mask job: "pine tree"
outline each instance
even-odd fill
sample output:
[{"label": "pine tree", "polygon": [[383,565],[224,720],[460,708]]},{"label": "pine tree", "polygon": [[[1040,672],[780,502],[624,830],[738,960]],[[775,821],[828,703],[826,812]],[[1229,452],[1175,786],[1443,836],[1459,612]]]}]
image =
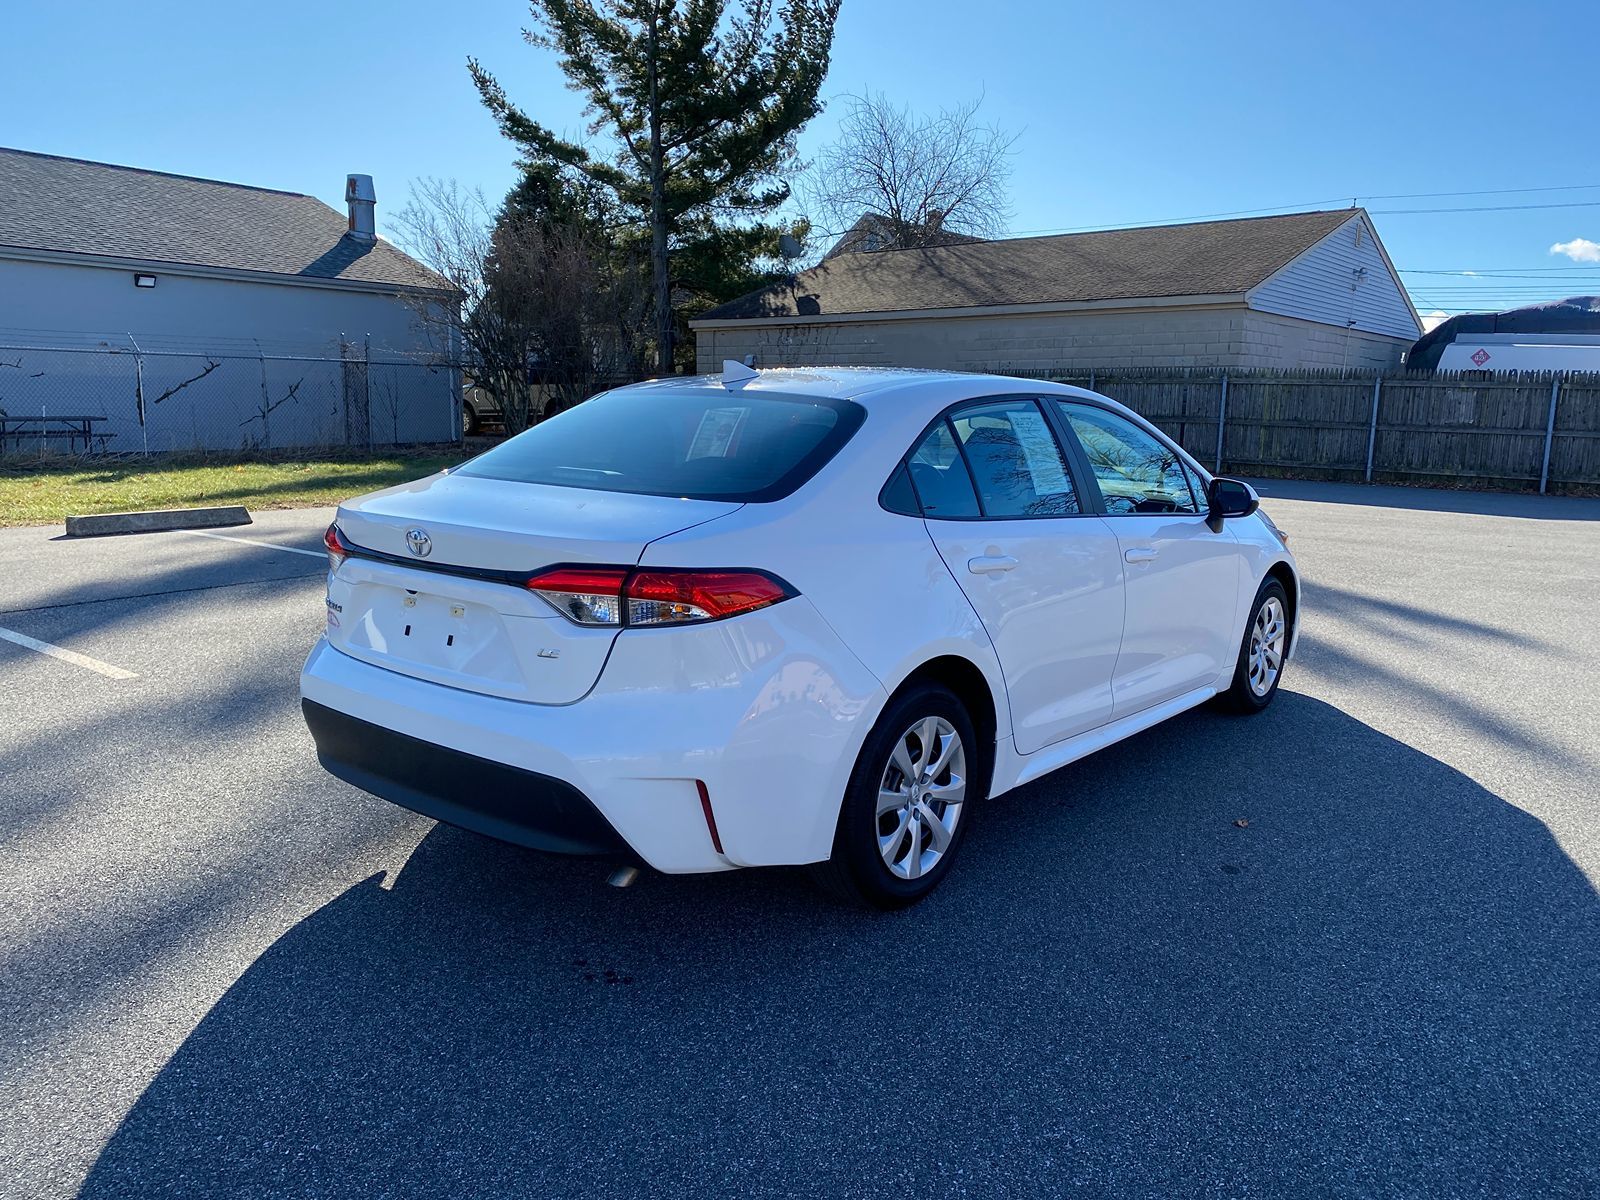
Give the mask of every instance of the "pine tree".
[{"label": "pine tree", "polygon": [[730,12],[729,0],[532,0],[535,28],[525,34],[530,42],[556,51],[571,88],[587,97],[591,136],[605,135],[613,145],[609,156],[560,137],[521,111],[475,59],[467,64],[483,101],[529,164],[553,160],[610,192],[620,210],[649,232],[658,370],[670,373],[674,354],[673,279],[668,255],[689,236],[703,242],[707,230],[755,220],[781,206],[790,194],[779,173],[793,160],[795,136],[820,109],[818,91],[827,72],[838,0],[736,0]]}]

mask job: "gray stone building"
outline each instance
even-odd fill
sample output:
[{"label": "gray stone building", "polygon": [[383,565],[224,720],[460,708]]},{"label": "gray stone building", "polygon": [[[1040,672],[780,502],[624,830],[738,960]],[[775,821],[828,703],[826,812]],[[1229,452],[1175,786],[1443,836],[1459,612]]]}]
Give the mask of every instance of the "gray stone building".
[{"label": "gray stone building", "polygon": [[1148,367],[1324,367],[1369,369],[1394,367],[1421,331],[1413,306],[1364,209],[1356,209],[835,255],[793,278],[719,306],[692,321],[700,370],[715,371],[723,360],[752,358],[757,366],[843,364],[996,371]]},{"label": "gray stone building", "polygon": [[304,194],[0,148],[0,360],[20,365],[0,380],[0,410],[35,416],[64,412],[96,417],[96,431],[111,448],[165,449],[442,441],[458,435],[460,377],[445,321],[423,319],[455,301],[438,276],[375,234],[373,181],[359,174],[347,178],[347,213]]}]

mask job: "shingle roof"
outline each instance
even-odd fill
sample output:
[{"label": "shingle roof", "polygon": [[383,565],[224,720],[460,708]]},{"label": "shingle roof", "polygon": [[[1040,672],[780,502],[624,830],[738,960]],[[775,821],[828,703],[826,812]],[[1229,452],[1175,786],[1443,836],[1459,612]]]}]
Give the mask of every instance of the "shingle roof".
[{"label": "shingle roof", "polygon": [[1360,210],[1346,209],[1253,218],[1001,240],[928,248],[838,255],[798,275],[793,285],[777,283],[702,313],[697,321],[876,313],[880,312],[1241,293],[1258,284],[1317,241],[1352,218]]},{"label": "shingle roof", "polygon": [[152,261],[402,287],[441,288],[444,282],[416,261],[382,240],[365,242],[346,236],[347,218],[312,196],[23,151],[0,148],[0,246]]}]

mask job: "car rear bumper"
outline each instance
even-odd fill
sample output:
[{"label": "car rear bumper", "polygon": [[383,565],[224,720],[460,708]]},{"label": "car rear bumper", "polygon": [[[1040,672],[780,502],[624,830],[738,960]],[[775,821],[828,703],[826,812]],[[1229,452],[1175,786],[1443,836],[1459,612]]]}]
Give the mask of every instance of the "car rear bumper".
[{"label": "car rear bumper", "polygon": [[[584,698],[568,704],[540,704],[453,687],[370,664],[319,640],[302,669],[301,692],[322,760],[332,773],[374,794],[437,818],[524,845],[575,853],[615,853],[604,829],[584,819],[573,829],[571,798],[579,798],[633,855],[658,871],[683,873],[819,861],[830,853],[840,800],[866,732],[887,697],[876,679],[839,641],[804,596],[742,616],[682,629],[625,631],[619,635],[598,682]],[[547,813],[554,796],[562,813]]]},{"label": "car rear bumper", "polygon": [[302,700],[303,714],[317,746],[318,759],[329,773],[370,793],[438,820],[518,845],[556,853],[638,859],[634,851],[584,794],[560,779],[485,759],[391,730],[309,700]]}]

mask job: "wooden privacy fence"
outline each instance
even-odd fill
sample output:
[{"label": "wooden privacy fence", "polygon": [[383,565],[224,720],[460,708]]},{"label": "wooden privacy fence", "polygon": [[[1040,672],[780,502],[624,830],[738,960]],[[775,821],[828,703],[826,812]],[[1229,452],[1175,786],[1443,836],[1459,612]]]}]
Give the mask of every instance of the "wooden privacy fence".
[{"label": "wooden privacy fence", "polygon": [[1600,489],[1600,373],[1533,374],[1468,372],[1356,374],[1334,370],[1221,370],[1212,369],[1038,371],[1025,374],[1085,386],[1125,403],[1179,441],[1195,458],[1219,471],[1302,474],[1312,477],[1550,490]]}]

